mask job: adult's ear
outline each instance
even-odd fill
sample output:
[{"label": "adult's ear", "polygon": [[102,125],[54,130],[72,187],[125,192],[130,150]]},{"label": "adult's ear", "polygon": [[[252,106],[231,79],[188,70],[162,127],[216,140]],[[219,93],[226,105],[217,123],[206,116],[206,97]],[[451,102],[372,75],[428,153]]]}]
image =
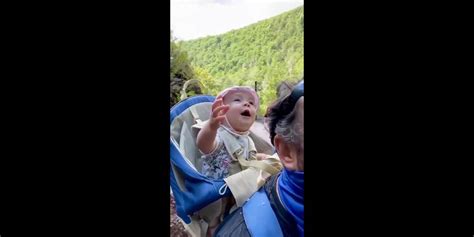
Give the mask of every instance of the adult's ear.
[{"label": "adult's ear", "polygon": [[275,150],[276,148],[279,157],[284,167],[285,167],[289,170],[297,170],[297,158],[293,150],[291,145],[285,142],[282,137],[278,134],[274,137]]}]

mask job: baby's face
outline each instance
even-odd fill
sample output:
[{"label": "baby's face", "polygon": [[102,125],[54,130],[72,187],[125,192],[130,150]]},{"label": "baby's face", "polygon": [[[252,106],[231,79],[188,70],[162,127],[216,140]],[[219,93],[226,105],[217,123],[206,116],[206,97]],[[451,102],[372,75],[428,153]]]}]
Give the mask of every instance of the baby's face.
[{"label": "baby's face", "polygon": [[227,119],[231,126],[237,131],[241,132],[248,131],[254,122],[256,118],[256,109],[257,105],[256,105],[253,97],[250,94],[238,92],[225,96],[223,101],[225,105],[229,105],[229,108],[226,114]]}]

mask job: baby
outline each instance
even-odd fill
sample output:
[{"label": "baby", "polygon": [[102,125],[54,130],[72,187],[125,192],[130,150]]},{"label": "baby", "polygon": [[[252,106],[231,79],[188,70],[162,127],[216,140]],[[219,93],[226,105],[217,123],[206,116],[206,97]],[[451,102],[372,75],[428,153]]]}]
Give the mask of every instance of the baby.
[{"label": "baby", "polygon": [[[212,114],[209,120],[203,126],[197,136],[197,146],[203,155],[203,160],[202,173],[208,177],[215,179],[223,179],[242,170],[238,160],[239,157],[246,160],[264,159],[265,154],[257,154],[253,140],[248,136],[250,128],[255,121],[259,103],[259,99],[256,93],[251,87],[239,86],[234,86],[224,90],[217,96],[215,101],[212,105]],[[207,235],[211,236],[220,222],[220,216],[224,214],[233,204],[233,198],[222,198],[223,204],[221,208],[219,216],[210,221]],[[236,153],[240,156],[236,157]]]}]

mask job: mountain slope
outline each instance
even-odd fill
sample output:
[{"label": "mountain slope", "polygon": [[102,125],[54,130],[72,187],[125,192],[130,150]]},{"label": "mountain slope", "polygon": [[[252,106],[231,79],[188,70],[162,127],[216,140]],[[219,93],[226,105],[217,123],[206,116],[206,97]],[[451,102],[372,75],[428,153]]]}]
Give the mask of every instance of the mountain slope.
[{"label": "mountain slope", "polygon": [[276,98],[275,92],[277,85],[283,80],[295,81],[303,77],[304,67],[304,45],[303,41],[304,27],[304,15],[303,6],[295,9],[237,30],[216,36],[211,36],[194,40],[178,42],[180,46],[187,52],[198,77],[208,89],[208,93],[214,94],[226,87],[234,85],[245,85],[254,86],[256,80],[258,83],[258,91],[262,100],[261,113],[266,109],[268,103]]}]

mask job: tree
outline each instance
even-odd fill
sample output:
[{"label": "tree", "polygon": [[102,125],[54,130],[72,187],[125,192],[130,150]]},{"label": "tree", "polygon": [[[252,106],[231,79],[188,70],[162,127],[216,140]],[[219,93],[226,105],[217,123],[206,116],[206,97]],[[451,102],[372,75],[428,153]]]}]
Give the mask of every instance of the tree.
[{"label": "tree", "polygon": [[191,64],[194,68],[195,77],[199,79],[206,88],[206,93],[214,95],[226,87],[237,85],[254,85],[256,80],[261,88],[258,93],[261,98],[261,104],[259,114],[262,115],[270,102],[276,99],[276,89],[281,81],[298,81],[304,74],[304,49],[303,6],[295,9],[282,14],[218,36],[210,36],[200,39],[180,42],[181,49],[186,51],[192,58]]},{"label": "tree", "polygon": [[[175,41],[172,35],[172,32],[170,32],[170,107],[177,103],[179,101],[179,97],[180,91],[185,82],[186,81],[192,79],[194,76],[194,72],[187,54]],[[190,89],[197,93],[201,93],[198,87],[195,86]]]}]

